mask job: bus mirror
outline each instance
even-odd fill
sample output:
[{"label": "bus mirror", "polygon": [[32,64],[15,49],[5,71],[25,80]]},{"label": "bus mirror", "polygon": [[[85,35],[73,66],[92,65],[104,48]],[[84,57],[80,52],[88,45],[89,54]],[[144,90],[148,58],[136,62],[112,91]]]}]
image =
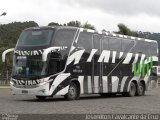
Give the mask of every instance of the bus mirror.
[{"label": "bus mirror", "polygon": [[6,54],[12,51],[14,51],[14,48],[9,49],[5,50],[2,54],[2,62],[5,62]]},{"label": "bus mirror", "polygon": [[44,63],[47,59],[48,53],[50,53],[52,51],[60,50],[62,48],[60,47],[51,47],[46,49],[45,49],[42,55],[42,61],[44,61]]},{"label": "bus mirror", "polygon": [[160,66],[155,67],[157,68],[157,76],[160,76]]},{"label": "bus mirror", "polygon": [[155,76],[160,76],[160,66],[153,66],[151,70],[152,71],[152,75]]}]

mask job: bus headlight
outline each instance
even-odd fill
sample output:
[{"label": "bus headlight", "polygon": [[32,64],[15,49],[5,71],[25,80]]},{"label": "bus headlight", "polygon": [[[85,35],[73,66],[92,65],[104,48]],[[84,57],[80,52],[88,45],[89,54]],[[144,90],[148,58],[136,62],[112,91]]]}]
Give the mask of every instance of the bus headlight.
[{"label": "bus headlight", "polygon": [[38,81],[39,85],[43,85],[47,83],[48,80],[46,79],[38,79],[40,80],[36,80]]},{"label": "bus headlight", "polygon": [[11,79],[10,84],[10,85],[14,85],[14,83]]}]

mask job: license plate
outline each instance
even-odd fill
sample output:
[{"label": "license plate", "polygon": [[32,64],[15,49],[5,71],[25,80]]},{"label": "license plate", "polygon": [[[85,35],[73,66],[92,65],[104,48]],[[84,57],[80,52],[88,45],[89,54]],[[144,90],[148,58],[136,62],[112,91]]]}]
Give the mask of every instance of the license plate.
[{"label": "license plate", "polygon": [[22,93],[27,94],[29,92],[26,90],[22,90]]}]

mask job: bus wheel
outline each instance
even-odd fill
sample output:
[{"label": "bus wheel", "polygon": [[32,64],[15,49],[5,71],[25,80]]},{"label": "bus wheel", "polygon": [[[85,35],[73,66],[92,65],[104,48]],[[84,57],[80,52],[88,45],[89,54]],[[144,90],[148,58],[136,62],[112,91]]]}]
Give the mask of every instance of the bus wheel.
[{"label": "bus wheel", "polygon": [[76,84],[72,82],[71,83],[69,87],[68,92],[64,97],[65,99],[70,100],[75,100],[76,99],[78,94],[78,90]]},{"label": "bus wheel", "polygon": [[45,100],[46,98],[46,96],[37,96],[35,97],[39,100]]},{"label": "bus wheel", "polygon": [[141,81],[139,84],[139,89],[137,91],[137,96],[143,96],[145,93],[145,86]]},{"label": "bus wheel", "polygon": [[125,96],[130,97],[131,97],[135,96],[136,92],[136,86],[134,82],[131,82],[130,89],[129,87],[129,92],[126,93]]}]

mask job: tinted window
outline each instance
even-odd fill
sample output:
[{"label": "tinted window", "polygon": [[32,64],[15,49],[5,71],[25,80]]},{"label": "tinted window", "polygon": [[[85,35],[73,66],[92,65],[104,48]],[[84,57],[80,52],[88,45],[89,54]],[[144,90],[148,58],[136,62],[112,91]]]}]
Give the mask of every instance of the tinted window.
[{"label": "tinted window", "polygon": [[109,40],[107,36],[105,36],[105,38],[104,36],[102,40],[103,50],[108,50],[109,48],[109,41],[108,43]]},{"label": "tinted window", "polygon": [[133,50],[134,53],[139,53],[146,54],[146,47],[145,49],[146,45],[145,47],[145,41],[138,40],[137,39],[136,44]]},{"label": "tinted window", "polygon": [[[122,52],[128,53],[129,51],[132,52],[133,52],[134,41],[132,41],[128,39],[122,39]],[[131,49],[132,49],[132,50],[131,51]]]},{"label": "tinted window", "polygon": [[27,30],[23,32],[21,33],[23,34],[21,34],[17,43],[17,46],[40,46],[49,45],[50,42],[52,37],[53,31],[54,30]]},{"label": "tinted window", "polygon": [[99,35],[98,34],[94,34],[93,37],[93,48],[96,49],[100,50],[100,43],[101,45],[100,41],[101,43],[100,39],[101,39]]},{"label": "tinted window", "polygon": [[157,51],[158,45],[157,43],[150,43],[150,49],[151,55],[153,55],[157,56],[158,55]]},{"label": "tinted window", "polygon": [[150,43],[148,42],[145,43],[146,50],[146,54],[147,56],[151,56],[150,45]]},{"label": "tinted window", "polygon": [[155,55],[156,57],[158,55],[157,50],[158,44],[156,43],[149,42],[145,42],[145,52],[147,56]]},{"label": "tinted window", "polygon": [[65,46],[70,47],[73,41],[76,31],[75,29],[61,29],[57,31],[56,34],[55,39],[52,44],[54,46]]},{"label": "tinted window", "polygon": [[109,47],[111,51],[116,51],[120,52],[121,50],[121,39],[116,38],[112,37],[109,37]]},{"label": "tinted window", "polygon": [[77,43],[79,47],[83,47],[85,49],[91,49],[92,45],[92,33],[82,32],[81,32],[79,36],[78,41]]}]

